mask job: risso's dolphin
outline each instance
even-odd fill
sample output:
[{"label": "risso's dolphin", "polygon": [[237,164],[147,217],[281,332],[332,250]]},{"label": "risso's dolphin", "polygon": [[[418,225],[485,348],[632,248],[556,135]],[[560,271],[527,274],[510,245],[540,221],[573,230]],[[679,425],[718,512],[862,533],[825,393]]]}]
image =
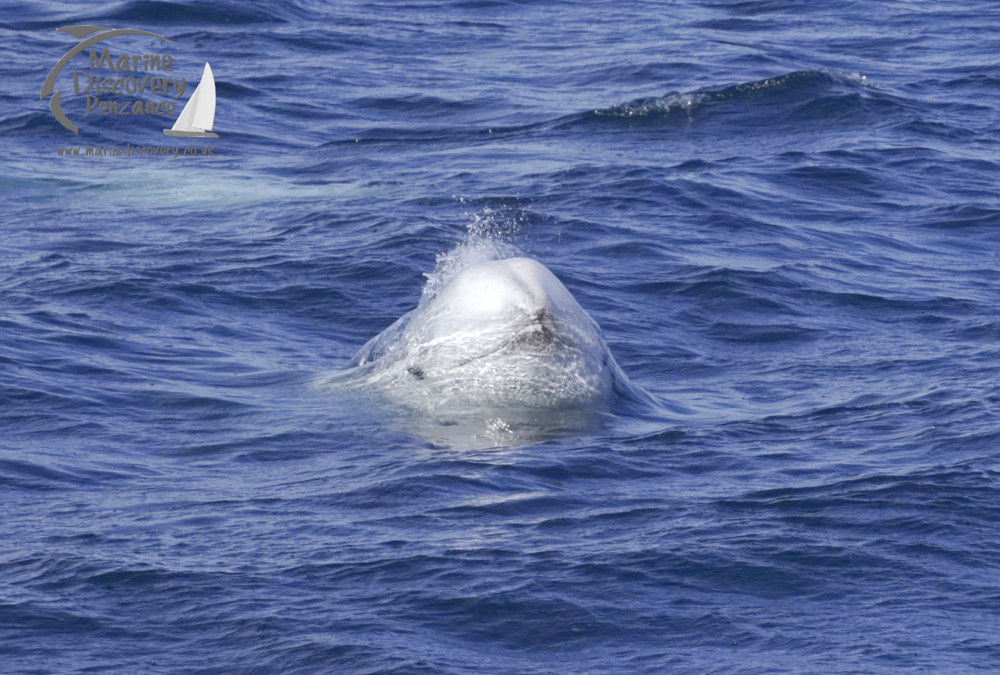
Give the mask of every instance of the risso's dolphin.
[{"label": "risso's dolphin", "polygon": [[422,299],[419,305],[362,347],[343,371],[331,379],[365,389],[417,413],[421,424],[435,418],[440,425],[494,423],[502,426],[579,425],[579,411],[592,411],[612,399],[642,394],[631,385],[613,358],[597,324],[549,269],[533,259],[519,257],[471,264],[457,273],[436,293]]}]

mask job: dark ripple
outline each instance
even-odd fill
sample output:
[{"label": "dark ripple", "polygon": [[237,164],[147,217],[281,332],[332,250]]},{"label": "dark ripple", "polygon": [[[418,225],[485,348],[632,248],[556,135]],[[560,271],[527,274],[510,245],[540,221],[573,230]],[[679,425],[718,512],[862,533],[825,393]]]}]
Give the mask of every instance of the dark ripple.
[{"label": "dark ripple", "polygon": [[441,97],[415,94],[405,96],[393,97],[368,96],[348,102],[352,105],[378,112],[402,113],[406,115],[436,116],[442,114],[454,113],[458,114],[483,108],[483,104],[472,101],[449,100]]},{"label": "dark ripple", "polygon": [[[42,458],[36,457],[31,461],[12,459],[0,459],[0,486],[34,490],[61,490],[71,488],[86,488],[104,484],[110,481],[118,481],[128,478],[128,474],[113,471],[82,467],[61,466],[57,467],[40,463]],[[63,434],[68,430],[62,429]]]},{"label": "dark ripple", "polygon": [[120,4],[95,16],[96,20],[110,22],[118,21],[129,22],[143,22],[148,24],[177,23],[186,25],[199,24],[226,24],[243,25],[263,23],[278,23],[286,21],[276,13],[243,6],[205,4],[180,6],[175,4],[156,0],[134,0]]}]

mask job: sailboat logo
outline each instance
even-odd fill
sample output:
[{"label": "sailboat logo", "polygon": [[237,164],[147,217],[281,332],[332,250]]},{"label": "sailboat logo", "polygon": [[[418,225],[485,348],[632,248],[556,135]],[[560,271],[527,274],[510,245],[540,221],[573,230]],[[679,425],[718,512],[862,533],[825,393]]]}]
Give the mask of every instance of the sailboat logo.
[{"label": "sailboat logo", "polygon": [[163,130],[166,136],[183,137],[218,138],[218,134],[211,131],[214,121],[216,102],[215,82],[210,65],[206,61],[200,81],[172,128]]}]

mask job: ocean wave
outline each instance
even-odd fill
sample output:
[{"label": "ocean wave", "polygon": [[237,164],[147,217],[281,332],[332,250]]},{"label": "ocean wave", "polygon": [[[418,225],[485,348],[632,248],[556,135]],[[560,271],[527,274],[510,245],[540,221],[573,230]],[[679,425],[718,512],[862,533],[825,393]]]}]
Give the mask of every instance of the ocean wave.
[{"label": "ocean wave", "polygon": [[686,125],[701,123],[716,119],[727,124],[742,124],[759,127],[808,121],[830,123],[868,120],[874,114],[884,116],[901,107],[895,100],[872,86],[865,75],[816,71],[797,71],[761,80],[643,98],[570,116],[560,121],[558,126],[624,125],[628,127]]},{"label": "ocean wave", "polygon": [[[446,126],[370,127],[359,131],[357,138],[348,142],[469,143],[486,144],[561,132],[640,127],[665,128],[715,123],[762,129],[810,123],[828,125],[912,121],[903,115],[908,106],[905,102],[875,87],[866,75],[817,71],[797,71],[761,80],[642,98],[611,106],[523,124],[491,123],[485,120],[471,125],[462,118],[482,106],[476,101],[445,100],[419,95],[386,99],[358,98],[356,105],[409,110],[420,118],[441,113],[457,115],[459,123]],[[347,139],[328,143],[333,146],[347,143]]]},{"label": "ocean wave", "polygon": [[179,4],[155,0],[133,0],[116,5],[97,14],[93,18],[103,22],[141,22],[147,25],[171,24],[198,25],[228,24],[241,25],[264,23],[282,23],[287,20],[276,12],[231,2],[211,2]]}]

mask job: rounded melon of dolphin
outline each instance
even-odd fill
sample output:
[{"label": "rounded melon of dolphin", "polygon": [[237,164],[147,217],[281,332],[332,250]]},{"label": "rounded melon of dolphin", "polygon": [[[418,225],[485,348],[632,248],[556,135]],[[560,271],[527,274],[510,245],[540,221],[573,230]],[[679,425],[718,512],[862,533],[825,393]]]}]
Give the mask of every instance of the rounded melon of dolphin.
[{"label": "rounded melon of dolphin", "polygon": [[484,406],[526,408],[559,408],[585,406],[610,398],[614,392],[632,388],[611,354],[595,321],[583,310],[563,284],[542,263],[521,257],[473,264],[454,275],[437,294],[423,300],[419,306],[366,344],[351,361],[351,373],[365,386],[375,388],[390,399],[409,407],[433,412],[466,410]]}]

